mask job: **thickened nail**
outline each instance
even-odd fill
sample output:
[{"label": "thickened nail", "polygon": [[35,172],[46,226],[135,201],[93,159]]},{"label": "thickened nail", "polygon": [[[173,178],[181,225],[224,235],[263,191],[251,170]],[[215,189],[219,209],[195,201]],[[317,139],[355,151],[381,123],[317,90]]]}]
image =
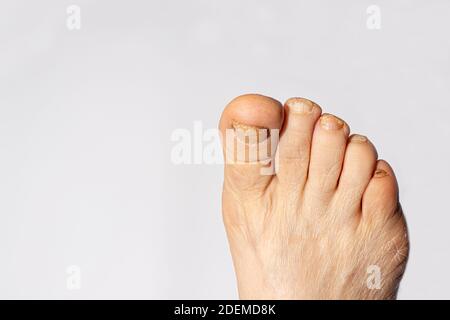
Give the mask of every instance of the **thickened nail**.
[{"label": "thickened nail", "polygon": [[289,110],[295,113],[307,114],[312,112],[314,108],[314,103],[308,100],[300,98],[290,98],[286,103],[289,108]]},{"label": "thickened nail", "polygon": [[255,143],[259,143],[267,139],[270,135],[270,130],[267,128],[247,125],[243,124],[233,121],[232,126],[235,131],[237,139],[245,143],[249,143],[251,144]]},{"label": "thickened nail", "polygon": [[383,177],[388,175],[388,174],[385,170],[381,169],[377,169],[374,174],[375,177]]},{"label": "thickened nail", "polygon": [[367,137],[362,135],[355,134],[351,136],[350,141],[355,142],[366,142],[368,141]]},{"label": "thickened nail", "polygon": [[338,130],[344,127],[344,122],[338,118],[332,115],[328,114],[321,116],[320,122],[322,127],[327,130]]}]

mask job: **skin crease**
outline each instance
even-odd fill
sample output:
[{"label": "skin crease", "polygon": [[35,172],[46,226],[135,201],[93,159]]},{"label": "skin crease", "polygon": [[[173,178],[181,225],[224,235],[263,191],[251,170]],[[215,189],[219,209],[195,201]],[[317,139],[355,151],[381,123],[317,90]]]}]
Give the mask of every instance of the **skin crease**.
[{"label": "skin crease", "polygon": [[[377,159],[376,150],[367,137],[359,135],[349,137],[350,129],[343,120],[328,114],[321,115],[321,109],[316,103],[300,98],[289,99],[284,106],[272,98],[254,94],[237,97],[225,108],[220,123],[222,134],[228,129],[242,127],[249,131],[253,128],[281,129],[280,138],[273,161],[278,161],[279,169],[274,175],[260,175],[260,169],[271,164],[254,162],[225,163],[224,185],[222,198],[223,216],[237,278],[240,299],[395,299],[406,265],[409,249],[406,224],[398,198],[398,189],[394,173],[387,162]],[[374,285],[373,277],[379,270],[380,282]],[[247,150],[252,147],[241,140],[233,139],[234,144],[244,143]]]}]

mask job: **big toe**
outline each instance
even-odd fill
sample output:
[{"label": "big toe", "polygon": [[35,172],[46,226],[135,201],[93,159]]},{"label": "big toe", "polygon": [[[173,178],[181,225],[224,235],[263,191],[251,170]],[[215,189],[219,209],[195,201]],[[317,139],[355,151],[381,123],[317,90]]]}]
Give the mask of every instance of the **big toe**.
[{"label": "big toe", "polygon": [[238,191],[251,191],[264,190],[275,172],[274,161],[278,140],[279,131],[282,125],[284,112],[281,103],[272,98],[256,94],[246,94],[233,99],[225,108],[221,117],[219,126],[221,134],[225,161],[225,183]]}]

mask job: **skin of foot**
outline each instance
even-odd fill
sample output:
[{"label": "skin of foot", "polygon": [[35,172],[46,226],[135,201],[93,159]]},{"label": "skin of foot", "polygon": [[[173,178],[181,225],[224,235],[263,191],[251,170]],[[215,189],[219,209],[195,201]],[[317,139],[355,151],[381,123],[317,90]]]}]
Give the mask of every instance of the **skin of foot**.
[{"label": "skin of foot", "polygon": [[[247,94],[236,98],[227,105],[219,122],[225,158],[224,182],[222,199],[223,217],[237,278],[240,299],[395,299],[405,269],[409,251],[407,228],[398,197],[398,186],[393,170],[386,161],[378,160],[376,149],[367,137],[355,134],[350,136],[349,126],[336,116],[322,113],[322,109],[314,102],[301,98],[289,98],[284,105],[271,98],[255,94]],[[236,151],[239,146],[244,148],[245,156],[237,159]],[[261,148],[263,141],[268,152],[251,152],[253,148]],[[271,167],[276,169],[273,174],[262,174],[263,170]],[[278,132],[278,142],[271,142],[273,132]],[[266,130],[266,135],[257,135]]]}]

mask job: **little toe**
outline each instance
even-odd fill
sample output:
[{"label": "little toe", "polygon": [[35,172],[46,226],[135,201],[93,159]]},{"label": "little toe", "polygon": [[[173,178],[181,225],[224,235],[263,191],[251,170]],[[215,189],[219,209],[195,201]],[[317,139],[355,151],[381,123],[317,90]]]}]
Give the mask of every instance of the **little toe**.
[{"label": "little toe", "polygon": [[390,165],[384,160],[377,161],[373,176],[368,185],[363,195],[362,208],[363,218],[369,219],[384,220],[396,214],[401,212],[398,195],[398,187],[395,175]]}]

